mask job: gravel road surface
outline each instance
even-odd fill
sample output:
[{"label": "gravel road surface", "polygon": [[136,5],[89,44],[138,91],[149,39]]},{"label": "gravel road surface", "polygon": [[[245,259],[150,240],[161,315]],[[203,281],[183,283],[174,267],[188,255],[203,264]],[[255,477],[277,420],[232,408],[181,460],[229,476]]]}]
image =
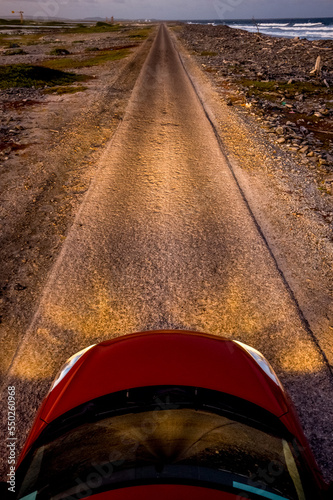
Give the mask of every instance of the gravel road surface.
[{"label": "gravel road surface", "polygon": [[166,27],[162,25],[135,86],[125,116],[102,158],[97,175],[86,195],[46,286],[33,321],[13,359],[5,385],[16,385],[18,405],[19,450],[31,424],[34,414],[61,364],[76,351],[93,343],[137,330],[171,328],[194,329],[238,339],[260,349],[271,362],[292,396],[319,462],[328,476],[332,457],[333,409],[331,375],[325,357],[304,321],[295,301],[237,185],[201,103],[186,73]]}]

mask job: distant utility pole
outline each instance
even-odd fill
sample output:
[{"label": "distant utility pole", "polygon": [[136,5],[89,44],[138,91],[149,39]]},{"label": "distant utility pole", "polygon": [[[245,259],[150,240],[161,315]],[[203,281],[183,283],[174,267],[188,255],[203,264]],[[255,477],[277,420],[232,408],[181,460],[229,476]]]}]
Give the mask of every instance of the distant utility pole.
[{"label": "distant utility pole", "polygon": [[13,15],[15,13],[19,13],[20,15],[20,19],[22,25],[24,22],[23,16],[24,12],[22,11],[17,12],[13,11],[12,10]]}]

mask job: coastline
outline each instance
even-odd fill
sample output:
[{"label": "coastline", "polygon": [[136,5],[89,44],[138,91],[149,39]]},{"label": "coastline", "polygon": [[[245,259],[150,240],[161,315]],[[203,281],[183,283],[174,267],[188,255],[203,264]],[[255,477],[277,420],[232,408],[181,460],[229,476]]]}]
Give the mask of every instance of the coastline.
[{"label": "coastline", "polygon": [[333,40],[333,17],[328,17],[308,18],[283,18],[279,19],[273,18],[237,19],[223,20],[219,19],[213,20],[186,20],[186,24],[199,24],[216,26],[225,25],[234,28],[238,28],[253,33],[261,32],[260,33],[276,37],[285,37],[291,39],[296,37],[305,38],[311,40]]}]

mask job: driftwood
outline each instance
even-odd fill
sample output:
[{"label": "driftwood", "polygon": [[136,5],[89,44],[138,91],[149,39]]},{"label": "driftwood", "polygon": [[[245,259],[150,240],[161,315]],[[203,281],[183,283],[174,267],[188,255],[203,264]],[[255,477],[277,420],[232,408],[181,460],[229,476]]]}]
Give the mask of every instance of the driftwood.
[{"label": "driftwood", "polygon": [[317,75],[315,76],[320,77],[321,76],[322,66],[321,56],[318,56],[316,61],[314,69],[310,71],[310,75]]},{"label": "driftwood", "polygon": [[323,66],[321,58],[321,56],[318,56],[315,65],[315,67],[310,71],[310,75],[313,75],[317,77],[319,79],[317,80],[322,80],[324,84],[325,84],[327,88],[331,88],[330,87],[326,79],[323,79],[322,70],[322,66]]}]

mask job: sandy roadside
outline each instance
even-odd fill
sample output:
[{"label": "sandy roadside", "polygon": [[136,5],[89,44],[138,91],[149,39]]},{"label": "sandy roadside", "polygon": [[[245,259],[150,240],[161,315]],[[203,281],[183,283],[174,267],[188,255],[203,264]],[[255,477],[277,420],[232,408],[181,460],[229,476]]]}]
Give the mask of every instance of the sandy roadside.
[{"label": "sandy roadside", "polygon": [[0,56],[0,63],[19,64],[38,64],[44,60],[52,47],[68,47],[79,58],[84,59],[91,54],[90,49],[100,50],[130,46],[127,57],[95,66],[79,68],[74,72],[87,75],[91,78],[84,82],[84,91],[60,95],[56,92],[45,94],[42,89],[5,89],[0,92],[0,219],[1,238],[0,251],[1,270],[0,293],[1,342],[4,347],[0,356],[1,374],[5,373],[30,321],[52,265],[61,248],[82,199],[96,171],[98,161],[121,120],[131,92],[151,45],[154,34],[145,40],[134,40],[128,37],[128,28],[114,33],[79,35],[43,35],[43,43],[24,46],[24,37],[19,38],[21,47],[30,53],[25,56]]},{"label": "sandy roadside", "polygon": [[[216,39],[217,32],[212,32],[210,26],[187,26],[174,30],[187,50],[183,51],[184,59],[202,92],[202,98],[215,116],[215,124],[230,162],[238,169],[243,190],[254,211],[265,227],[265,235],[269,236],[288,278],[294,285],[306,316],[314,329],[321,332],[320,337],[330,362],[333,367],[333,312],[332,308],[333,216],[333,165],[331,133],[333,128],[332,89],[327,89],[322,82],[314,82],[308,71],[317,53],[319,44],[323,48],[333,43],[325,41],[313,42],[296,40],[291,42],[300,46],[296,50],[288,40],[262,36],[260,42],[264,49],[273,43],[294,54],[294,61],[288,52],[289,65],[280,65],[271,57],[254,56],[259,44],[256,35],[225,27],[217,28],[220,37]],[[247,96],[244,90],[244,75],[255,84],[255,71],[264,68],[279,81],[286,82],[293,78],[317,86],[316,91],[286,108],[276,102],[270,107],[266,107],[265,95],[254,99]],[[243,58],[245,48],[249,54],[249,60],[242,75],[230,71],[222,58]],[[311,133],[308,128],[302,137],[302,122],[293,117],[299,117],[301,112],[304,117],[313,118],[312,125],[313,130],[326,130],[326,134]],[[314,107],[319,105],[326,109],[326,116],[316,117],[312,112]],[[324,75],[331,85],[333,81],[333,72],[326,69]],[[201,56],[203,49],[210,53],[216,49],[216,56]],[[207,71],[207,64],[202,62],[208,57],[214,71]],[[332,52],[327,54],[327,68],[331,68]],[[294,126],[285,127],[285,119],[294,120]],[[268,120],[275,120],[281,125],[275,126],[268,125]],[[238,50],[242,38],[247,45]],[[309,146],[303,146],[302,142],[307,142]],[[296,57],[300,62],[296,66]]]},{"label": "sandy roadside", "polygon": [[[330,175],[330,164],[320,165],[318,161],[304,161],[304,156],[282,148],[277,142],[275,134],[268,134],[260,116],[250,108],[234,103],[231,107],[229,102],[230,96],[221,91],[221,76],[211,72],[207,72],[201,62],[202,56],[194,56],[191,45],[185,49],[182,35],[178,43],[174,34],[181,57],[219,138],[221,146],[251,211],[275,259],[277,266],[290,288],[290,294],[298,308],[309,335],[326,354],[328,367],[332,372],[333,360],[333,303],[332,299],[333,281],[332,273],[333,263],[333,239],[332,232],[333,198],[328,189],[322,189],[322,179]],[[327,429],[323,428],[319,434],[311,427],[305,409],[298,402],[297,384],[284,380],[285,384],[295,403],[307,436],[327,479],[332,479],[331,462],[321,450],[321,441],[330,431],[330,421],[327,417]],[[307,372],[295,364],[292,370],[294,380],[304,380],[303,384],[311,384],[319,374]],[[294,352],[295,359],[302,359],[303,351]],[[288,348],[293,352],[293,343],[291,338]],[[199,40],[193,36],[193,44]],[[234,87],[235,93],[240,88]]]}]

